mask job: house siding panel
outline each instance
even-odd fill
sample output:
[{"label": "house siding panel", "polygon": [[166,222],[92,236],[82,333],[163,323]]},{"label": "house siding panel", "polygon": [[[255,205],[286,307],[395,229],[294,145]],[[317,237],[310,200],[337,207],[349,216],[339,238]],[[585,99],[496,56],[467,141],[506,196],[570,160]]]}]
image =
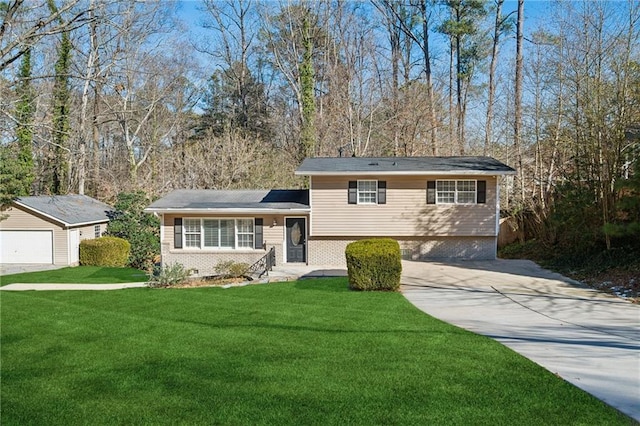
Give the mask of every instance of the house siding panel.
[{"label": "house siding panel", "polygon": [[[361,237],[370,236],[374,228],[377,236],[402,237],[433,236],[448,237],[453,236],[496,237],[496,178],[492,176],[426,176],[422,177],[410,176],[378,176],[378,180],[387,180],[386,205],[360,205],[348,204],[347,195],[349,181],[360,179],[372,179],[377,177],[365,176],[312,176],[311,204],[313,208],[313,220],[309,234],[313,237],[341,236],[346,237]],[[486,204],[457,205],[427,204],[426,195],[427,181],[440,179],[469,179],[486,180]]]}]

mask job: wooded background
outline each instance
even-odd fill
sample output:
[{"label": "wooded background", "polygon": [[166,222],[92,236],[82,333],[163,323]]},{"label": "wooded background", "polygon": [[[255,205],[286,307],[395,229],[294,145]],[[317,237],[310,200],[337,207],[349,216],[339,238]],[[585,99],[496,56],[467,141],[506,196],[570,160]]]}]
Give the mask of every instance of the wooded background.
[{"label": "wooded background", "polygon": [[639,1],[586,1],[536,2],[537,19],[527,21],[528,2],[503,1],[461,0],[284,1],[206,0],[198,3],[197,22],[183,22],[177,8],[186,6],[166,1],[103,0],[0,0],[0,180],[3,205],[16,195],[82,193],[113,203],[119,193],[144,190],[152,199],[176,188],[284,188],[305,186],[292,173],[305,156],[387,156],[490,155],[516,168],[517,177],[503,181],[503,214],[516,216],[525,234],[568,247],[636,244],[640,237],[640,63]]}]

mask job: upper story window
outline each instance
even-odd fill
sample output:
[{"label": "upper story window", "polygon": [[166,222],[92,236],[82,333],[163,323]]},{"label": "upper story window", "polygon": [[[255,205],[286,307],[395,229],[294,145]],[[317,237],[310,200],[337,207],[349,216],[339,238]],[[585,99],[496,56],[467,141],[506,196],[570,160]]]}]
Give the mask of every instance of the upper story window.
[{"label": "upper story window", "polygon": [[487,200],[487,180],[434,180],[432,181],[427,181],[427,204],[486,204]]},{"label": "upper story window", "polygon": [[436,193],[436,204],[475,204],[477,199],[476,186],[476,180],[438,180],[435,185]]},{"label": "upper story window", "polygon": [[365,205],[378,204],[386,204],[386,181],[370,180],[360,180],[356,181],[348,181],[348,204],[361,204]]},{"label": "upper story window", "polygon": [[358,204],[377,204],[377,180],[358,180],[357,185],[357,196]]}]

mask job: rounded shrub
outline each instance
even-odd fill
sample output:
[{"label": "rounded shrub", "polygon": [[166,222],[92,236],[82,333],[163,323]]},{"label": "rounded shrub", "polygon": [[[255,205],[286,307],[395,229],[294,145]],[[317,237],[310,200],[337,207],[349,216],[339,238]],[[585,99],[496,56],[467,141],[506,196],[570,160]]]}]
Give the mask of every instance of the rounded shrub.
[{"label": "rounded shrub", "polygon": [[397,241],[390,239],[368,239],[353,242],[347,245],[345,252],[348,271],[349,287],[354,290],[383,291],[395,291],[399,289],[402,268],[400,247]]},{"label": "rounded shrub", "polygon": [[100,238],[80,241],[80,265],[97,266],[123,267],[127,265],[131,247],[130,243],[126,240],[118,237],[105,236]]}]

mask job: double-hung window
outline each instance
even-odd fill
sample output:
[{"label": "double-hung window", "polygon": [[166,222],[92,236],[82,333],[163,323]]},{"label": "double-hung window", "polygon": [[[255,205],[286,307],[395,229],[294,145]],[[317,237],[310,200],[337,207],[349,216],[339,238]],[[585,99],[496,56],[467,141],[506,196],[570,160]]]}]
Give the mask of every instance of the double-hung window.
[{"label": "double-hung window", "polygon": [[198,248],[233,249],[246,248],[250,249],[254,247],[254,219],[189,219],[185,218],[183,222],[184,244],[184,248]]},{"label": "double-hung window", "polygon": [[201,248],[201,219],[184,219],[183,227],[184,231],[184,246],[187,248]]},{"label": "double-hung window", "polygon": [[377,204],[377,180],[357,180],[357,196],[358,204]]},{"label": "double-hung window", "polygon": [[436,200],[437,204],[475,204],[477,199],[476,184],[476,180],[438,180],[436,183]]},{"label": "double-hung window", "polygon": [[94,238],[98,238],[101,237],[101,225],[94,225]]},{"label": "double-hung window", "polygon": [[237,234],[238,248],[254,248],[254,221],[251,219],[236,219]]}]

